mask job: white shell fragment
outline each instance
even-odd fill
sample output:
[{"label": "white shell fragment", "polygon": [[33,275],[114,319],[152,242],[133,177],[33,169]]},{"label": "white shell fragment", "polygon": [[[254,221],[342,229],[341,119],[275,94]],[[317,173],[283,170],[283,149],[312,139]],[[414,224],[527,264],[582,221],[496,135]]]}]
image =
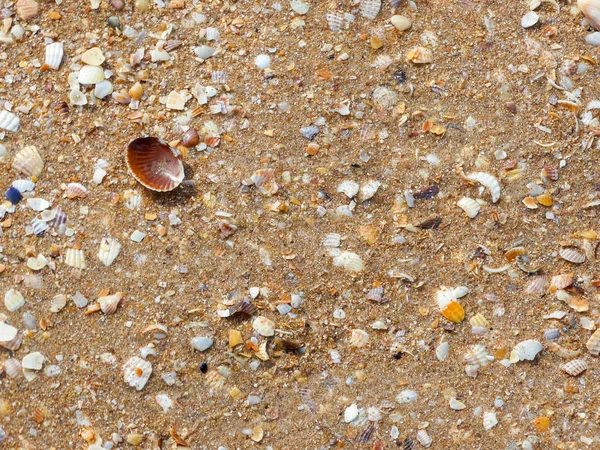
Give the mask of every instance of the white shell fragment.
[{"label": "white shell fragment", "polygon": [[46,359],[40,352],[35,352],[27,354],[23,358],[21,364],[24,369],[35,370],[41,370]]},{"label": "white shell fragment", "polygon": [[466,408],[466,405],[462,402],[453,397],[452,397],[449,402],[449,405],[452,410],[458,411],[462,410]]},{"label": "white shell fragment", "polygon": [[100,248],[98,253],[98,257],[103,264],[108,267],[112,265],[119,254],[121,250],[121,245],[116,239],[108,237],[104,237],[100,245]]},{"label": "white shell fragment", "polygon": [[192,338],[190,342],[191,346],[195,349],[201,352],[203,352],[209,349],[213,345],[213,341],[211,338],[203,336],[197,336],[193,338]]},{"label": "white shell fragment", "polygon": [[86,267],[85,255],[83,250],[72,248],[68,248],[66,251],[65,260],[65,264],[66,264],[77,269],[85,269]]},{"label": "white shell fragment", "polygon": [[102,50],[97,47],[93,47],[88,50],[81,55],[81,61],[85,64],[92,66],[100,66],[105,60]]},{"label": "white shell fragment", "polygon": [[252,325],[253,329],[257,331],[260,335],[265,337],[274,336],[275,326],[274,322],[267,318],[263,316],[259,316],[254,319]]},{"label": "white shell fragment", "polygon": [[337,256],[333,258],[333,262],[334,266],[343,268],[351,272],[359,272],[364,270],[364,264],[362,258],[357,254],[352,252],[344,251]]},{"label": "white shell fragment", "polygon": [[542,344],[536,340],[528,340],[521,342],[515,346],[510,355],[510,362],[515,363],[521,361],[527,360],[531,361],[534,360],[536,356],[543,348]]},{"label": "white shell fragment", "polygon": [[3,129],[14,132],[18,131],[20,123],[19,118],[14,114],[10,112],[5,110],[0,110],[0,129]]},{"label": "white shell fragment", "polygon": [[480,210],[480,204],[476,201],[472,199],[467,197],[463,197],[456,203],[458,207],[462,209],[466,213],[469,218],[475,218],[478,214]]},{"label": "white shell fragment", "polygon": [[77,80],[80,84],[85,85],[94,85],[104,80],[105,78],[104,70],[100,67],[96,66],[86,65],[81,68],[78,75]]},{"label": "white shell fragment", "polygon": [[25,305],[25,300],[22,294],[18,291],[14,289],[10,289],[5,293],[4,298],[4,303],[6,308],[9,312],[13,312]]},{"label": "white shell fragment", "polygon": [[359,187],[358,183],[355,182],[350,180],[345,180],[337,187],[337,192],[342,193],[344,193],[348,198],[352,198],[356,196],[357,195],[359,191]]},{"label": "white shell fragment", "polygon": [[351,405],[345,409],[344,414],[344,422],[349,423],[353,422],[358,416],[359,414],[358,406],[355,404]]},{"label": "white shell fragment", "polygon": [[54,42],[47,45],[45,51],[45,62],[50,69],[57,70],[59,69],[64,56],[63,43],[61,42]]},{"label": "white shell fragment", "polygon": [[431,445],[433,440],[432,439],[425,429],[421,429],[417,431],[416,436],[417,441],[424,447],[428,449]]},{"label": "white shell fragment", "polygon": [[418,396],[417,392],[413,390],[405,390],[401,392],[396,396],[396,401],[401,404],[413,402],[417,400]]},{"label": "white shell fragment", "polygon": [[521,26],[524,28],[529,28],[533,26],[538,23],[539,19],[539,18],[538,14],[533,11],[529,11],[522,17],[521,22]]},{"label": "white shell fragment", "polygon": [[485,412],[483,416],[483,425],[485,430],[488,431],[495,427],[498,423],[497,416],[496,418],[496,413],[492,411],[493,412]]},{"label": "white shell fragment", "polygon": [[492,200],[495,204],[499,199],[501,190],[500,185],[496,177],[490,174],[482,172],[475,172],[467,175],[467,179],[471,181],[479,183],[485,187],[489,190],[492,197]]},{"label": "white shell fragment", "polygon": [[18,329],[14,327],[3,322],[0,322],[0,342],[8,342],[12,340],[17,336],[18,330]]},{"label": "white shell fragment", "polygon": [[370,180],[364,184],[360,187],[359,196],[359,201],[364,202],[372,198],[376,193],[381,185],[380,181]]},{"label": "white shell fragment", "polygon": [[360,13],[369,20],[373,20],[378,14],[381,8],[381,0],[360,0]]},{"label": "white shell fragment", "polygon": [[137,356],[134,356],[127,361],[123,366],[124,380],[129,386],[134,387],[139,391],[144,387],[149,379],[152,372],[152,367],[151,363]]}]

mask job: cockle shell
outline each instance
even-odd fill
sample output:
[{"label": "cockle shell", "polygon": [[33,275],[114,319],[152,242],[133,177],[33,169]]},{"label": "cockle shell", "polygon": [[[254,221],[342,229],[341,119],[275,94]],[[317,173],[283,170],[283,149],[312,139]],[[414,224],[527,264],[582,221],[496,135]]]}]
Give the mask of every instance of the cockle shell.
[{"label": "cockle shell", "polygon": [[586,258],[585,254],[575,247],[563,247],[559,250],[559,254],[561,257],[563,259],[574,264],[581,264],[585,262]]},{"label": "cockle shell", "polygon": [[16,154],[12,163],[13,168],[27,176],[33,176],[38,177],[41,173],[44,166],[44,162],[35,146],[27,146],[21,150]]},{"label": "cockle shell", "polygon": [[13,181],[12,186],[13,187],[15,188],[21,193],[29,192],[34,190],[35,188],[35,184],[32,180],[24,179],[21,179]]},{"label": "cockle shell", "polygon": [[369,335],[366,331],[359,329],[355,329],[351,331],[350,343],[351,347],[358,348],[364,348],[367,344],[369,340]]},{"label": "cockle shell", "polygon": [[487,351],[484,345],[480,344],[475,344],[477,345],[472,346],[470,350],[466,353],[464,358],[466,362],[473,365],[486,366],[489,364],[488,355]]},{"label": "cockle shell", "polygon": [[72,267],[79,269],[85,269],[86,265],[84,251],[79,249],[71,248],[67,248],[66,253],[65,260],[65,264]]},{"label": "cockle shell", "polygon": [[550,290],[553,291],[564,289],[572,285],[573,281],[573,273],[569,273],[567,274],[563,274],[557,275],[552,277],[550,283]]},{"label": "cockle shell", "polygon": [[361,0],[360,5],[360,11],[363,16],[372,21],[378,14],[381,8],[381,0]]},{"label": "cockle shell", "polygon": [[480,313],[479,313],[469,319],[469,323],[473,326],[477,326],[487,328],[489,328],[490,325],[486,318]]},{"label": "cockle shell", "polygon": [[98,257],[103,264],[108,267],[108,266],[112,265],[115,260],[119,254],[121,249],[121,245],[115,238],[106,237],[101,241]]},{"label": "cockle shell", "polygon": [[590,354],[596,356],[600,355],[600,328],[593,333],[586,343],[586,346]]},{"label": "cockle shell", "polygon": [[275,326],[274,322],[267,318],[263,316],[259,316],[254,319],[252,325],[253,329],[257,331],[261,336],[268,337],[274,335]]},{"label": "cockle shell", "polygon": [[587,361],[581,359],[577,359],[568,362],[562,365],[561,369],[568,374],[575,377],[579,375],[585,371],[588,367]]},{"label": "cockle shell", "polygon": [[51,69],[58,70],[60,66],[64,56],[63,42],[54,42],[47,45],[45,51],[45,62]]},{"label": "cockle shell", "polygon": [[5,294],[4,298],[4,302],[5,306],[9,312],[13,312],[24,306],[25,300],[22,294],[18,291],[14,289],[9,289]]},{"label": "cockle shell", "polygon": [[15,358],[11,358],[4,361],[4,369],[9,378],[14,378],[22,376],[22,371],[21,362]]},{"label": "cockle shell", "polygon": [[33,234],[39,237],[42,237],[47,229],[49,228],[49,225],[45,222],[41,220],[36,217],[32,221],[31,226]]},{"label": "cockle shell", "polygon": [[147,188],[156,191],[162,192],[171,191],[182,183],[184,176],[184,169],[182,156],[179,150],[171,147],[156,137],[147,137],[133,140],[128,146],[126,159],[128,167],[131,172],[138,182]]},{"label": "cockle shell", "polygon": [[104,296],[98,298],[98,302],[103,313],[109,315],[115,313],[118,307],[122,300],[123,296],[123,292],[116,292],[115,294]]},{"label": "cockle shell", "polygon": [[5,110],[0,110],[0,129],[3,129],[14,132],[18,131],[20,123],[19,118],[14,114],[10,112]]},{"label": "cockle shell", "polygon": [[596,30],[600,31],[600,2],[597,0],[578,0],[577,5],[591,26]]},{"label": "cockle shell", "polygon": [[479,183],[490,191],[492,198],[493,203],[495,203],[499,200],[501,191],[500,185],[496,177],[490,174],[483,172],[476,172],[468,175],[465,177],[471,181]]},{"label": "cockle shell", "polygon": [[104,80],[105,78],[104,71],[101,67],[89,65],[84,65],[80,70],[77,79],[78,82],[83,85],[94,85]]},{"label": "cockle shell", "polygon": [[[92,66],[100,66],[105,60],[102,50],[97,47],[93,47],[84,52],[81,56],[81,61],[85,64]],[[84,84],[86,83],[81,83]]]},{"label": "cockle shell", "polygon": [[335,12],[330,12],[326,14],[326,19],[328,24],[331,31],[336,32],[341,31],[343,27],[345,22],[345,18],[344,14],[340,12],[334,11]]},{"label": "cockle shell", "polygon": [[275,180],[275,171],[272,169],[259,169],[250,177],[250,181],[255,185],[261,194],[268,196],[276,194],[278,190],[278,186]]},{"label": "cockle shell", "polygon": [[67,185],[63,185],[64,192],[64,196],[69,199],[80,198],[85,198],[87,195],[87,190],[82,184],[73,182]]},{"label": "cockle shell", "polygon": [[27,203],[30,208],[35,211],[40,212],[49,208],[50,207],[50,203],[46,200],[41,198],[29,198],[28,200],[27,198]]},{"label": "cockle shell", "polygon": [[338,267],[342,267],[347,270],[351,272],[359,272],[364,270],[364,264],[362,258],[358,254],[351,252],[345,251],[334,257],[333,262],[334,266]]},{"label": "cockle shell", "polygon": [[398,96],[396,92],[384,86],[379,86],[374,89],[372,95],[372,99],[376,110],[380,111],[384,111],[393,108],[397,103]]},{"label": "cockle shell", "polygon": [[21,20],[27,21],[36,17],[39,11],[39,5],[36,1],[32,0],[19,0],[16,5],[17,14]]},{"label": "cockle shell", "polygon": [[145,386],[152,372],[152,367],[151,363],[137,356],[134,356],[127,361],[123,366],[124,380],[129,386],[134,387],[139,391]]},{"label": "cockle shell", "polygon": [[480,210],[480,204],[476,201],[472,199],[467,197],[463,197],[455,204],[460,208],[466,213],[469,218],[473,218],[477,216]]}]

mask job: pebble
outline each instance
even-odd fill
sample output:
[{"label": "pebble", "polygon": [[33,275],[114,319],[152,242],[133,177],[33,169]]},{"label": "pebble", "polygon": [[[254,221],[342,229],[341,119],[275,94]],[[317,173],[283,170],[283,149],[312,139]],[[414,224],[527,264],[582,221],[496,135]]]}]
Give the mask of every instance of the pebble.
[{"label": "pebble", "polygon": [[529,11],[522,17],[521,22],[521,26],[524,28],[529,28],[537,24],[539,20],[539,17],[537,13],[533,11]]},{"label": "pebble", "polygon": [[271,60],[270,56],[265,54],[260,54],[262,55],[258,55],[255,59],[255,63],[257,67],[264,70],[269,68],[271,64]]}]

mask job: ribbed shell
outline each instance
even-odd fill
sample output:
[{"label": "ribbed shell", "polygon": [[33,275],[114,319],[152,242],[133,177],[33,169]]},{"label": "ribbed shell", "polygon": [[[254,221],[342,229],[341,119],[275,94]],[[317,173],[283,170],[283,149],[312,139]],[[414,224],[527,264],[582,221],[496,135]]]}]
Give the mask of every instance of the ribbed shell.
[{"label": "ribbed shell", "polygon": [[459,303],[455,301],[451,301],[441,310],[441,314],[450,321],[455,323],[459,323],[463,321],[465,317],[465,312],[463,308]]},{"label": "ribbed shell", "polygon": [[27,21],[36,17],[39,11],[39,5],[36,1],[32,0],[19,0],[16,6],[17,14],[21,20]]},{"label": "ribbed shell", "polygon": [[102,263],[106,266],[111,266],[119,254],[121,249],[121,245],[116,239],[108,237],[107,239],[106,237],[101,241],[98,257]]},{"label": "ribbed shell", "polygon": [[66,249],[65,264],[78,269],[85,269],[86,265],[84,251],[79,249],[71,248]]},{"label": "ribbed shell", "polygon": [[477,345],[472,346],[470,350],[466,353],[464,358],[466,362],[472,365],[486,366],[489,364],[489,360],[487,358],[488,354],[485,346],[479,344],[475,344]]},{"label": "ribbed shell", "polygon": [[82,184],[73,182],[74,183],[70,183],[64,187],[64,196],[69,199],[80,198],[85,198],[87,195],[87,190]]},{"label": "ribbed shell", "polygon": [[123,297],[123,295],[120,291],[112,295],[105,296],[98,298],[98,302],[103,313],[109,315],[115,313]]},{"label": "ribbed shell", "polygon": [[206,376],[206,383],[211,389],[215,390],[219,390],[223,387],[225,382],[225,378],[216,370],[214,370],[209,372]]},{"label": "ribbed shell", "polygon": [[41,173],[44,166],[44,162],[35,146],[27,146],[21,150],[16,154],[12,163],[13,168],[18,171],[29,177],[33,176],[38,177]]},{"label": "ribbed shell", "polygon": [[487,328],[489,328],[490,325],[486,318],[480,313],[479,313],[469,319],[469,323],[473,326],[477,326]]},{"label": "ribbed shell", "polygon": [[430,447],[432,443],[432,439],[428,434],[426,430],[422,429],[417,431],[416,438],[418,442],[426,448]]},{"label": "ribbed shell", "polygon": [[361,0],[360,5],[360,13],[369,20],[373,20],[378,14],[381,8],[381,0]]},{"label": "ribbed shell", "polygon": [[418,394],[415,390],[406,389],[399,393],[395,398],[398,403],[403,404],[407,403],[411,403],[417,400],[418,396]]},{"label": "ribbed shell", "polygon": [[568,362],[562,365],[561,369],[568,374],[575,377],[579,375],[585,371],[588,367],[587,361],[579,359],[577,359]]},{"label": "ribbed shell", "polygon": [[128,167],[135,178],[144,186],[149,189],[160,192],[171,191],[182,183],[184,176],[184,168],[181,154],[178,150],[171,147],[156,137],[147,137],[133,140],[128,146],[126,158]]},{"label": "ribbed shell", "polygon": [[474,182],[476,182],[487,188],[490,192],[492,199],[493,203],[495,203],[499,200],[501,191],[500,185],[496,177],[490,174],[482,172],[477,172],[467,175],[468,179]]},{"label": "ribbed shell", "polygon": [[558,356],[564,359],[572,359],[577,357],[582,351],[576,350],[571,350],[560,346],[557,342],[553,342],[548,346],[548,350],[554,353]]},{"label": "ribbed shell", "polygon": [[31,225],[32,231],[34,235],[39,237],[43,236],[45,232],[49,229],[49,225],[44,221],[37,218],[33,218]]},{"label": "ribbed shell", "polygon": [[559,254],[561,257],[563,259],[574,264],[581,264],[585,262],[586,258],[585,254],[575,247],[564,247],[559,250]]},{"label": "ribbed shell", "polygon": [[366,299],[371,301],[380,302],[384,301],[383,296],[384,292],[384,288],[380,285],[379,287],[371,289],[366,295]]},{"label": "ribbed shell", "polygon": [[375,108],[379,111],[384,111],[393,108],[397,103],[398,97],[396,92],[384,86],[379,86],[374,89],[372,94],[372,98]]},{"label": "ribbed shell", "polygon": [[342,30],[345,21],[345,17],[343,13],[337,11],[328,13],[327,12],[326,19],[328,24],[331,31],[338,32]]},{"label": "ribbed shell", "polygon": [[573,282],[573,273],[567,274],[562,274],[554,276],[551,279],[550,286],[551,290],[555,290],[564,289],[570,286]]},{"label": "ribbed shell", "polygon": [[25,300],[23,296],[19,291],[14,289],[10,289],[5,293],[4,300],[4,304],[8,311],[13,312],[24,306]]},{"label": "ribbed shell", "polygon": [[64,56],[63,43],[61,42],[54,42],[47,45],[45,52],[45,62],[51,69],[58,70]]},{"label": "ribbed shell", "polygon": [[333,262],[334,266],[338,267],[342,267],[347,270],[351,272],[359,272],[364,270],[364,264],[361,257],[356,253],[344,251],[339,254],[338,256],[334,257]]},{"label": "ribbed shell", "polygon": [[552,341],[560,338],[560,330],[556,328],[552,329],[549,329],[544,331],[544,336],[545,340],[550,341]]},{"label": "ribbed shell", "polygon": [[123,366],[124,380],[127,384],[139,391],[145,386],[152,372],[152,367],[151,363],[139,357],[135,356],[127,361]]},{"label": "ribbed shell", "polygon": [[0,129],[3,129],[14,132],[18,131],[20,123],[19,118],[14,114],[10,112],[5,110],[0,110]]},{"label": "ribbed shell", "polygon": [[250,178],[251,182],[255,185],[261,194],[268,196],[274,195],[278,190],[278,186],[275,180],[275,171],[272,169],[258,169]]},{"label": "ribbed shell", "polygon": [[534,276],[528,284],[525,290],[525,294],[542,294],[546,292],[548,287],[548,277],[545,275],[540,275],[538,276]]},{"label": "ribbed shell", "polygon": [[255,353],[255,356],[259,359],[263,361],[265,361],[269,360],[269,356],[267,352],[267,342],[263,342],[259,347],[259,351]]},{"label": "ribbed shell", "polygon": [[6,373],[9,378],[16,378],[22,376],[23,374],[20,361],[15,358],[11,358],[4,361],[4,369]]},{"label": "ribbed shell", "polygon": [[21,180],[16,180],[12,183],[12,187],[14,187],[22,193],[33,191],[35,188],[35,184],[33,181],[26,179],[19,179]]},{"label": "ribbed shell", "polygon": [[588,340],[586,343],[586,346],[590,354],[597,356],[600,354],[600,329],[599,327],[592,335]]},{"label": "ribbed shell", "polygon": [[467,197],[463,197],[456,203],[458,207],[462,209],[466,213],[469,218],[473,218],[477,216],[480,210],[480,206],[478,202],[472,199]]}]

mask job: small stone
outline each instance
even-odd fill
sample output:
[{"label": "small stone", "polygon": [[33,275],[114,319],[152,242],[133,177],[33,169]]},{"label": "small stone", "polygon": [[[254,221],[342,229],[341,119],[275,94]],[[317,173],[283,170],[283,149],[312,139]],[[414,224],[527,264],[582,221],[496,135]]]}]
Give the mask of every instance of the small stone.
[{"label": "small stone", "polygon": [[529,28],[533,26],[538,23],[539,19],[539,18],[538,14],[533,11],[529,11],[529,12],[525,14],[522,18],[521,22],[521,26],[524,28]]},{"label": "small stone", "polygon": [[411,20],[408,18],[404,16],[400,15],[393,15],[390,20],[392,24],[397,30],[402,32],[407,30],[411,28],[412,24]]},{"label": "small stone", "polygon": [[135,433],[135,434],[128,434],[126,440],[128,444],[136,446],[140,445],[143,440],[143,436],[139,434]]},{"label": "small stone", "polygon": [[113,8],[118,11],[122,10],[124,7],[124,0],[111,0],[111,2],[110,3]]},{"label": "small stone", "polygon": [[138,230],[135,230],[132,234],[130,238],[133,241],[139,243],[146,237],[146,234]]},{"label": "small stone", "polygon": [[199,351],[203,352],[209,349],[213,345],[213,341],[211,338],[203,336],[197,336],[193,338],[192,338],[190,342],[191,346],[195,349]]},{"label": "small stone", "polygon": [[110,28],[122,30],[122,25],[120,20],[119,17],[115,16],[112,16],[107,19],[107,23]]}]

